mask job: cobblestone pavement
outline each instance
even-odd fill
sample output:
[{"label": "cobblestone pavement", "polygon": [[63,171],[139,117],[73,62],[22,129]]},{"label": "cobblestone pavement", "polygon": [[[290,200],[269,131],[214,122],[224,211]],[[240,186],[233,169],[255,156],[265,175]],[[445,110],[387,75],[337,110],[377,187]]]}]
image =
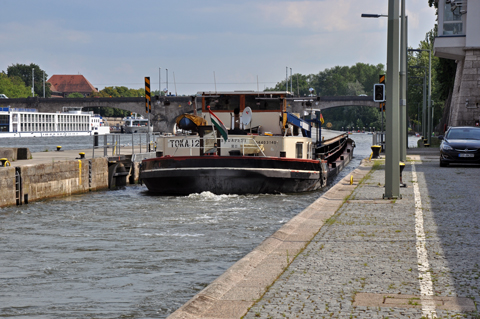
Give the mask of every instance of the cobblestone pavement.
[{"label": "cobblestone pavement", "polygon": [[[403,181],[409,187],[401,189],[402,199],[394,201],[383,200],[385,173],[382,159],[375,161],[373,168],[335,215],[328,220],[312,241],[243,318],[421,318],[425,316],[443,318],[480,318],[475,307],[480,301],[480,167],[452,166],[444,168],[439,167],[438,156],[410,156],[403,174]],[[381,304],[373,302],[375,296],[380,296]],[[434,296],[429,298],[425,294]]]}]

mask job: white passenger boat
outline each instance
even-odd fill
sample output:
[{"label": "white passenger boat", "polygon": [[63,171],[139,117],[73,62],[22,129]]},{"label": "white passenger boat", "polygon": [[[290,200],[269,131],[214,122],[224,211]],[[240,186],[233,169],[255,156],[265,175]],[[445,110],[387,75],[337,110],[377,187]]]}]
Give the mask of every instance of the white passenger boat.
[{"label": "white passenger boat", "polygon": [[81,107],[64,107],[63,112],[49,113],[38,112],[36,109],[0,107],[0,138],[11,137],[38,137],[61,136],[78,136],[101,135],[110,134],[110,129],[107,122],[100,116],[90,112],[83,112]]},{"label": "white passenger boat", "polygon": [[149,124],[149,120],[135,114],[135,115],[123,118],[124,124],[123,129],[125,133],[152,133],[153,131],[153,127],[148,125]]}]

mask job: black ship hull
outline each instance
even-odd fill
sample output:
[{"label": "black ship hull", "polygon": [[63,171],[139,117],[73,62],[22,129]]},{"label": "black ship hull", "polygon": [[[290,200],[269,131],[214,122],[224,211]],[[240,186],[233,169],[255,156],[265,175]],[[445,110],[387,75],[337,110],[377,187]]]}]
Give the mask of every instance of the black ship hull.
[{"label": "black ship hull", "polygon": [[185,195],[207,191],[217,194],[250,194],[273,193],[291,193],[317,190],[326,185],[327,177],[327,165],[318,160],[301,160],[271,157],[241,156],[201,156],[197,157],[160,157],[143,161],[140,177],[150,192],[165,195]]},{"label": "black ship hull", "polygon": [[194,156],[165,156],[143,160],[140,173],[140,178],[150,192],[160,195],[185,195],[207,191],[217,194],[261,194],[292,193],[314,191],[326,186],[350,161],[353,156],[354,142],[346,136],[342,136],[333,140],[316,150],[320,160],[313,160],[276,157],[246,156],[218,156],[214,155]]}]

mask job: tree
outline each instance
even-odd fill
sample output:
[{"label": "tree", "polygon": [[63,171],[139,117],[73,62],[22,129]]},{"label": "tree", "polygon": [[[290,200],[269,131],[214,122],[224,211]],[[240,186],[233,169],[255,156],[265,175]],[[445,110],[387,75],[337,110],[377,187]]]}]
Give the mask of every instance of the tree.
[{"label": "tree", "polygon": [[347,95],[357,96],[358,95],[365,94],[365,91],[362,84],[357,80],[354,82],[347,83]]},{"label": "tree", "polygon": [[122,86],[118,87],[112,86],[114,87],[106,87],[98,92],[92,92],[91,98],[92,97],[144,97],[145,95],[145,90],[141,88],[142,89],[130,89],[126,87]]},{"label": "tree", "polygon": [[25,98],[31,95],[31,87],[26,87],[24,83],[21,78],[17,76],[13,76],[9,77],[5,72],[0,72],[0,93],[4,94],[10,98]]},{"label": "tree", "polygon": [[31,63],[30,65],[22,64],[18,64],[12,65],[7,68],[7,73],[8,77],[17,76],[23,80],[25,87],[32,87],[32,70],[33,68],[34,84],[34,91],[35,95],[43,97],[43,93],[44,73],[45,75],[45,97],[51,97],[50,83],[46,83],[47,73],[42,70],[37,64]]},{"label": "tree", "polygon": [[78,92],[73,92],[75,93],[71,93],[66,97],[69,98],[84,98],[84,95],[83,94]]},{"label": "tree", "polygon": [[[313,88],[317,95],[326,96],[338,96],[366,94],[373,95],[373,85],[378,82],[379,75],[385,73],[383,64],[373,65],[358,63],[353,66],[338,66],[322,71],[317,74],[304,75],[296,74],[293,77],[293,90],[301,96],[310,95],[309,88]],[[350,127],[359,125],[369,127],[380,127],[379,120],[378,110],[370,107],[348,106],[349,107],[334,108],[323,111],[324,120],[332,123],[332,128],[339,130],[343,127]],[[275,87],[267,90],[285,91],[286,85],[286,81],[278,82]],[[295,91],[295,85],[298,80],[297,89]]]},{"label": "tree", "polygon": [[[431,50],[432,54],[432,94],[431,98],[434,118],[432,123],[434,129],[440,123],[445,123],[447,115],[444,111],[448,112],[448,108],[445,109],[445,101],[451,96],[454,85],[456,70],[456,64],[454,60],[440,58],[433,55],[433,45],[434,39],[437,34],[438,27],[436,26],[426,34],[425,40],[420,42],[418,49]],[[428,82],[428,71],[429,55],[427,51],[421,51],[423,52],[409,53],[408,58],[408,76],[409,78],[407,92],[408,115],[413,127],[413,120],[426,124],[426,120],[422,119],[423,91],[423,76],[426,75]]]}]

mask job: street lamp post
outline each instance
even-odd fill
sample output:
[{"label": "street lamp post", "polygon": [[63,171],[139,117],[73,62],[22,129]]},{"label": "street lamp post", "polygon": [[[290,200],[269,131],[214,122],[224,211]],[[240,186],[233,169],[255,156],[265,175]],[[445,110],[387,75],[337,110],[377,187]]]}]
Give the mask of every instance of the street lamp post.
[{"label": "street lamp post", "polygon": [[[400,59],[400,73],[399,71],[400,80],[400,141],[398,145],[400,146],[400,160],[405,162],[406,160],[407,140],[408,136],[407,125],[407,116],[406,95],[406,91],[407,87],[406,83],[407,67],[406,69],[407,46],[408,38],[407,29],[408,17],[405,13],[405,0],[401,0],[401,12],[400,16],[401,18]],[[366,18],[371,18],[388,17],[388,15],[378,14],[362,14],[361,17]],[[387,65],[388,68],[388,62]]]},{"label": "street lamp post", "polygon": [[[400,49],[399,44],[399,13],[399,0],[389,0],[388,3],[387,60],[387,72],[386,91],[390,95],[386,102],[386,127],[385,188],[384,198],[389,199],[401,198],[400,191],[400,150],[402,146],[400,143],[400,125],[406,125],[406,122],[400,122],[400,111],[399,68]],[[366,15],[362,14],[362,17],[380,17],[384,15]],[[401,50],[405,51],[406,47]],[[406,41],[402,43],[406,45]]]},{"label": "street lamp post", "polygon": [[405,13],[405,0],[401,0],[401,30],[400,59],[400,161],[406,162],[407,138],[408,138],[407,119],[406,86],[407,70],[406,66],[407,40],[407,17]]},{"label": "street lamp post", "polygon": [[429,53],[429,60],[428,91],[428,104],[427,113],[428,113],[426,118],[427,120],[427,124],[426,131],[428,144],[431,145],[432,125],[432,115],[431,94],[431,50],[429,49],[410,49],[407,51],[413,51],[417,52],[428,51]]},{"label": "street lamp post", "polygon": [[399,148],[396,146],[400,144],[400,138],[399,134],[400,130],[399,89],[399,54],[400,50],[399,45],[399,0],[388,0],[388,18],[387,63],[387,76],[386,87],[389,97],[386,101],[386,128],[385,185],[385,191],[384,198],[391,199],[400,198],[400,155]]}]

